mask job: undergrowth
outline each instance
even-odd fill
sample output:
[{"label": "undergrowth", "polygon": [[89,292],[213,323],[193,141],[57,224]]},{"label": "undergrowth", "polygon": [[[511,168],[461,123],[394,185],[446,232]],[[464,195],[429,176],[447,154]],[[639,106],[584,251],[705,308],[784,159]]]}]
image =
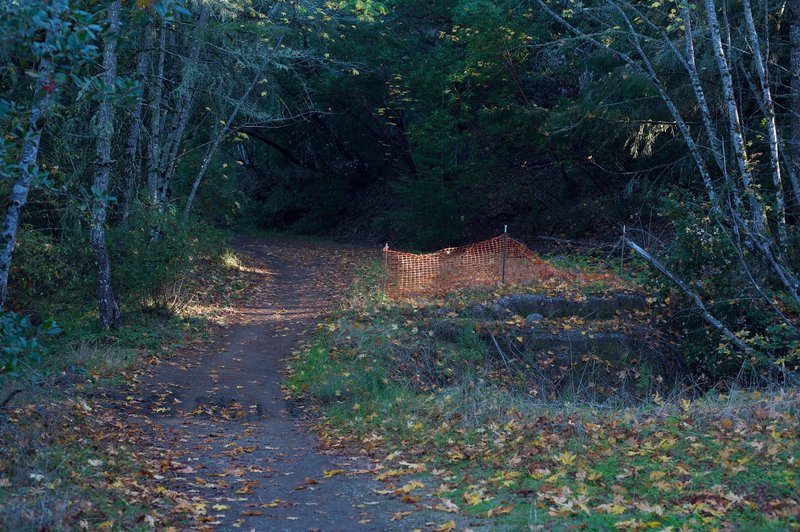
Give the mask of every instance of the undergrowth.
[{"label": "undergrowth", "polygon": [[227,249],[217,257],[205,255],[192,266],[193,275],[179,287],[163,285],[163,292],[179,298],[170,305],[129,305],[122,328],[107,333],[96,329],[94,305],[65,299],[48,301],[47,309],[57,311],[62,333],[42,341],[43,351],[36,361],[23,360],[16,372],[0,374],[0,402],[9,401],[0,407],[0,530],[138,530],[180,523],[180,515],[174,514],[174,507],[182,503],[179,495],[159,486],[160,460],[157,450],[151,448],[141,427],[131,420],[121,419],[113,402],[126,400],[121,392],[146,363],[168,355],[170,351],[206,335],[209,326],[224,320],[224,309],[253,282],[237,256]]}]

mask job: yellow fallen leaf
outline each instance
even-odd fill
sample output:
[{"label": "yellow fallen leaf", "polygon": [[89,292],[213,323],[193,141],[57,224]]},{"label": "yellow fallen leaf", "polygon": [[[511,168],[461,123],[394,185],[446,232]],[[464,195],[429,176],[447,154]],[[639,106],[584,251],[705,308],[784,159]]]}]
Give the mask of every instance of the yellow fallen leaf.
[{"label": "yellow fallen leaf", "polygon": [[397,521],[404,518],[405,517],[412,514],[414,512],[408,511],[400,511],[393,513],[390,520],[393,521]]},{"label": "yellow fallen leaf", "polygon": [[345,473],[346,471],[342,469],[336,469],[334,470],[327,470],[323,471],[323,478],[331,478],[331,477]]},{"label": "yellow fallen leaf", "polygon": [[557,461],[564,465],[571,465],[575,463],[577,457],[576,455],[565,450],[561,453],[555,457]]},{"label": "yellow fallen leaf", "polygon": [[508,505],[506,506],[498,506],[487,511],[485,514],[486,517],[492,517],[492,516],[508,514],[512,512],[514,508],[513,505]]},{"label": "yellow fallen leaf", "polygon": [[413,471],[401,470],[388,470],[376,476],[375,479],[381,481],[390,478],[413,473]]},{"label": "yellow fallen leaf", "polygon": [[437,532],[445,532],[453,530],[457,527],[454,520],[451,520],[445,523],[444,523],[437,528],[436,529]]},{"label": "yellow fallen leaf", "polygon": [[215,504],[211,507],[216,511],[220,511],[229,510],[230,508],[230,506],[222,504]]},{"label": "yellow fallen leaf", "polygon": [[412,481],[399,488],[395,493],[401,493],[406,494],[416,489],[425,487],[423,483],[418,481]]},{"label": "yellow fallen leaf", "polygon": [[280,499],[274,499],[274,500],[268,503],[263,504],[262,506],[265,507],[270,508],[274,508],[279,506],[285,502],[286,501],[284,501]]},{"label": "yellow fallen leaf", "polygon": [[464,492],[463,498],[467,504],[474,506],[479,504],[482,502],[482,498],[480,494],[476,492]]}]

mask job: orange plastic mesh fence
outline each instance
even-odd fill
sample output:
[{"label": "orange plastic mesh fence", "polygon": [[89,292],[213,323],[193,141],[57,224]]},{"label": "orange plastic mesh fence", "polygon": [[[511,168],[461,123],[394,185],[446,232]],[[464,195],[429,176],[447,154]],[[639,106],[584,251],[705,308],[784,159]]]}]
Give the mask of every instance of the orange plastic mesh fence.
[{"label": "orange plastic mesh fence", "polygon": [[554,278],[568,278],[571,274],[559,270],[542,259],[524,244],[506,235],[501,236],[466,246],[446,248],[433,253],[415,254],[384,249],[385,269],[385,291],[391,297],[405,297],[424,294],[440,295],[457,288],[497,284],[502,280],[505,267],[505,282],[515,284]]}]

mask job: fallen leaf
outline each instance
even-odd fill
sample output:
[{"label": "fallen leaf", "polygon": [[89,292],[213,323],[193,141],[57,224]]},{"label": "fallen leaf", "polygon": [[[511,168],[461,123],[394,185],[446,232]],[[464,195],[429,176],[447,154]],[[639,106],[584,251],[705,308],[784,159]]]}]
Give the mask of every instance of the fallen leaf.
[{"label": "fallen leaf", "polygon": [[511,513],[514,509],[513,505],[507,505],[505,506],[498,506],[489,510],[484,513],[485,517],[492,517],[498,515],[502,515]]}]

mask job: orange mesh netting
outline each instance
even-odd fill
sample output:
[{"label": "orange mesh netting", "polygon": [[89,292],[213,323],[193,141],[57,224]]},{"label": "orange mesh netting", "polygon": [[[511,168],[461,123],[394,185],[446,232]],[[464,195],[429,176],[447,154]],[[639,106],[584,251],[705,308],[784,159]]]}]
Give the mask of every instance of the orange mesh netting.
[{"label": "orange mesh netting", "polygon": [[506,235],[501,236],[466,246],[446,248],[433,253],[419,254],[394,251],[384,247],[385,269],[385,291],[391,297],[404,297],[423,294],[440,295],[457,288],[497,284],[503,280],[503,272],[505,268],[505,282],[515,284],[526,283],[555,278],[570,278],[571,274],[557,269],[544,260],[522,243]]}]

